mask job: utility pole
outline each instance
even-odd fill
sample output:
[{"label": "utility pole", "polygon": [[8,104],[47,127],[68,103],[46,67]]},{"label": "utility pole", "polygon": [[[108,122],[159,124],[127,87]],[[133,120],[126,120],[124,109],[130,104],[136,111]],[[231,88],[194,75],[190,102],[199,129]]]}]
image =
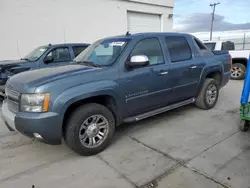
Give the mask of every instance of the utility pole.
[{"label": "utility pole", "polygon": [[211,27],[210,36],[210,40],[212,40],[213,26],[215,14],[215,10],[216,6],[220,4],[221,3],[212,3],[214,4],[210,4],[210,6],[213,10],[212,14]]}]

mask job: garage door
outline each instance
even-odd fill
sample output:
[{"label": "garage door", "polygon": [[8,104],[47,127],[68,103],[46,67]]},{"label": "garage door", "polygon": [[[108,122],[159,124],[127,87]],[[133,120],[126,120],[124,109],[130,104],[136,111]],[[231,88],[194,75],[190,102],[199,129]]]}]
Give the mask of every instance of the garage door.
[{"label": "garage door", "polygon": [[144,32],[160,32],[161,30],[161,16],[156,14],[152,14],[133,12],[127,12],[128,26],[128,31],[133,34],[133,33]]}]

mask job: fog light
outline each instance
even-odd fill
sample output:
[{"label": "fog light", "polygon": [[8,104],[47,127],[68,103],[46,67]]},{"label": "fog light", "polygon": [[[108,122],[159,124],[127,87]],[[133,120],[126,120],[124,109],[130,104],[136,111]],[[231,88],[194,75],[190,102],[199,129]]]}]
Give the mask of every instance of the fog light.
[{"label": "fog light", "polygon": [[36,133],[33,133],[34,137],[39,140],[42,140],[43,138],[40,134]]}]

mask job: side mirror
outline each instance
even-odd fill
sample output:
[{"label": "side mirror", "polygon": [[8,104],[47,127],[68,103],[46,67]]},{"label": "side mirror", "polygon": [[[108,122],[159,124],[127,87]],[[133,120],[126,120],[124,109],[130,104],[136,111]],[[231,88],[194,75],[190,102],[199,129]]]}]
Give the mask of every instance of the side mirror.
[{"label": "side mirror", "polygon": [[44,60],[44,63],[47,64],[53,62],[54,60],[52,56],[46,56]]},{"label": "side mirror", "polygon": [[147,56],[143,55],[135,55],[137,56],[133,56],[129,59],[131,60],[127,63],[128,68],[144,67],[145,66],[149,65],[149,60]]}]

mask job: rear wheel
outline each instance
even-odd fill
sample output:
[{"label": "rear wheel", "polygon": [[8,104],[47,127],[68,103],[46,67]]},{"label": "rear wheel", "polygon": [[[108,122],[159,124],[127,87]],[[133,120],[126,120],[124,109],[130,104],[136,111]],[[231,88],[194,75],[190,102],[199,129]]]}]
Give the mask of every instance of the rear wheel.
[{"label": "rear wheel", "polygon": [[246,68],[246,66],[240,63],[236,63],[232,65],[231,74],[231,79],[236,80],[241,80],[245,78]]},{"label": "rear wheel", "polygon": [[77,109],[71,116],[68,122],[66,129],[65,136],[65,140],[68,146],[73,150],[79,154],[84,156],[97,154],[106,148],[109,144],[112,139],[115,129],[115,122],[114,117],[110,110],[104,106],[95,103],[91,103],[82,106]]},{"label": "rear wheel", "polygon": [[219,85],[217,81],[211,78],[207,78],[204,83],[202,88],[197,98],[196,102],[196,106],[199,108],[206,110],[213,108],[216,104],[218,99],[219,93]]},{"label": "rear wheel", "polygon": [[250,126],[250,125],[249,121],[241,120],[239,128],[240,128],[240,131],[245,132],[247,132],[249,130]]}]

